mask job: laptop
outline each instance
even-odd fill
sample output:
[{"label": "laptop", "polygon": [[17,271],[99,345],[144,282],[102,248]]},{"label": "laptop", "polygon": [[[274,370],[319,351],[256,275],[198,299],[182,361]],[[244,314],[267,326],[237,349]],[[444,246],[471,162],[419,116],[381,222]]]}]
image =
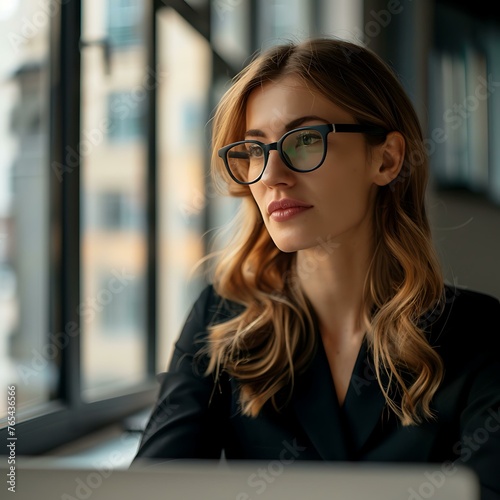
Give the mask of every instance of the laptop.
[{"label": "laptop", "polygon": [[[140,462],[129,468],[99,469],[66,467],[58,460],[17,460],[14,480],[15,494],[11,497],[20,500],[235,500],[358,500],[362,499],[379,500],[480,500],[479,480],[470,469],[452,464],[446,467],[441,464],[393,464],[318,462],[285,463],[280,461],[223,462],[183,460],[163,462]],[[1,468],[3,474],[9,473],[4,461]],[[3,487],[5,491],[9,486],[9,474]],[[10,498],[4,490],[1,498]]]}]

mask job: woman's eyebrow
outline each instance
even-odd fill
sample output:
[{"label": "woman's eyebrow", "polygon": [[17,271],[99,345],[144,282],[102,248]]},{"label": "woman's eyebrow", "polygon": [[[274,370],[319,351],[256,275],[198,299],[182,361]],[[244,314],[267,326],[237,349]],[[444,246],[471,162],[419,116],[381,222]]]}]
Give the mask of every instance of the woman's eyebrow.
[{"label": "woman's eyebrow", "polygon": [[[322,121],[326,123],[330,122],[324,118],[320,117],[316,115],[308,115],[301,117],[297,118],[285,124],[284,129],[288,131],[301,126],[304,122],[311,121]],[[262,130],[258,129],[250,129],[245,132],[245,137],[251,136],[254,137],[266,137],[266,134]]]}]

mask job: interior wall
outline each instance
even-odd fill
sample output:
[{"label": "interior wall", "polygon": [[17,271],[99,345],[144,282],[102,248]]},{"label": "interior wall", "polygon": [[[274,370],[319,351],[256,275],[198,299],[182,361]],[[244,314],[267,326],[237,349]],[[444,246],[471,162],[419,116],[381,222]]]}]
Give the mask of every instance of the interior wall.
[{"label": "interior wall", "polygon": [[449,282],[494,295],[500,299],[500,208],[478,196],[462,191],[441,191],[431,187],[428,198],[429,215],[432,225],[435,243],[443,265],[445,276]]}]

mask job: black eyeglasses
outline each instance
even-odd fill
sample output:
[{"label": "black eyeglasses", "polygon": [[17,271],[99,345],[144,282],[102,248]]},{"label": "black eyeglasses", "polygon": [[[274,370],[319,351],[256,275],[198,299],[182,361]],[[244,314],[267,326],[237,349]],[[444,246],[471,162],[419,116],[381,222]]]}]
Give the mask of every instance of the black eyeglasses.
[{"label": "black eyeglasses", "polygon": [[287,167],[296,172],[310,172],[320,167],[324,162],[327,152],[327,137],[329,133],[364,133],[384,136],[389,132],[381,127],[374,125],[346,124],[323,124],[321,125],[307,126],[292,130],[283,135],[277,142],[266,144],[256,140],[243,140],[228,145],[218,150],[218,156],[222,158],[229,174],[234,181],[240,184],[247,185],[252,184],[260,180],[267,165],[270,151],[276,150]]}]

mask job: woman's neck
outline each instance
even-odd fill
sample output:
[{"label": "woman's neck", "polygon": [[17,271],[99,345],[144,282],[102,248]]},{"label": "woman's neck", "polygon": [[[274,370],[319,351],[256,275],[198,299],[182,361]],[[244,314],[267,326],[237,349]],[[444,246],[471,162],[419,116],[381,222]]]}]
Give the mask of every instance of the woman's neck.
[{"label": "woman's neck", "polygon": [[335,337],[343,338],[356,336],[364,333],[365,328],[363,320],[365,311],[365,283],[371,259],[371,248],[369,244],[364,245],[332,244],[329,252],[328,247],[323,247],[321,252],[317,247],[312,249],[302,250],[297,253],[296,265],[298,281],[303,291],[310,302],[317,317],[322,334]]}]

